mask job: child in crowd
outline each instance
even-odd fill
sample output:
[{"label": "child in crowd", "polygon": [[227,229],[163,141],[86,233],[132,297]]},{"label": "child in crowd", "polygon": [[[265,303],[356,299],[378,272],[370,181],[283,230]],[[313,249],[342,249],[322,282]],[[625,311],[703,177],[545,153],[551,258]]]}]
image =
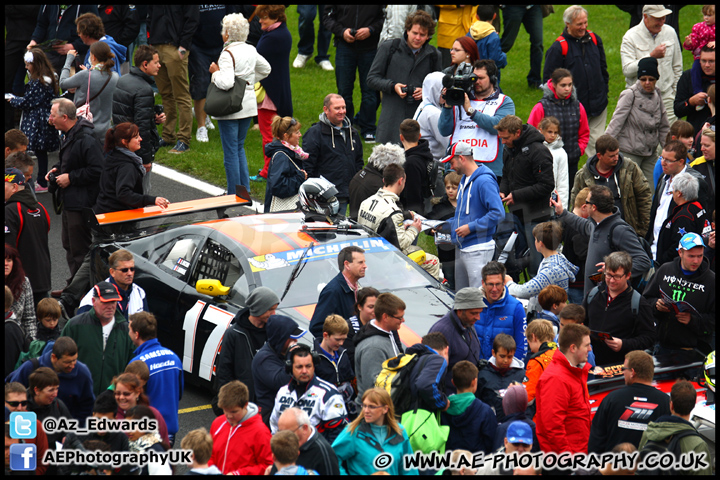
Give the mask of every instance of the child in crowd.
[{"label": "child in crowd", "polygon": [[[686,146],[688,153],[686,160],[687,165],[694,160],[694,151],[693,146],[695,134],[693,126],[689,122],[682,120],[676,120],[671,126],[666,139],[666,143],[672,140],[679,140]],[[657,186],[658,181],[663,174],[661,162],[661,156],[656,162],[653,173],[653,185]]]},{"label": "child in crowd", "polygon": [[299,456],[299,440],[294,432],[285,430],[277,432],[271,439],[270,444],[274,464],[277,469],[276,475],[318,475],[316,471],[312,470],[308,470],[301,466],[295,464]]},{"label": "child in crowd", "polygon": [[[581,305],[572,303],[567,305],[566,305],[558,315],[560,322],[560,329],[566,325],[571,324],[584,324],[586,315],[584,307]],[[588,363],[595,368],[596,365],[595,356],[592,350],[588,354]],[[554,337],[554,343],[558,343],[559,333]]]},{"label": "child in crowd", "polygon": [[528,342],[528,346],[531,353],[528,357],[525,377],[523,384],[527,392],[528,401],[534,406],[534,402],[536,386],[539,379],[545,369],[550,363],[559,346],[553,340],[555,334],[552,323],[549,320],[537,319],[529,323],[525,332]]},{"label": "child in crowd", "polygon": [[[457,204],[457,194],[459,183],[461,179],[461,175],[453,171],[447,174],[444,178],[444,182],[446,193],[443,197],[435,197],[431,199],[432,208],[427,217],[434,220],[447,220],[454,217]],[[447,281],[447,285],[451,290],[455,289],[454,281],[455,277],[454,275],[455,249],[452,243],[445,243],[436,236],[436,243],[444,277]]]},{"label": "child in crowd", "polygon": [[28,149],[34,152],[38,160],[36,192],[47,192],[47,181],[45,177],[48,170],[48,153],[59,149],[60,145],[59,133],[54,126],[48,123],[51,107],[51,100],[58,96],[59,88],[58,80],[52,65],[43,51],[39,48],[33,48],[24,54],[24,58],[29,80],[25,87],[25,95],[21,97],[6,97],[12,107],[21,109],[23,113],[20,129],[28,138]]},{"label": "child in crowd", "polygon": [[442,413],[442,424],[450,426],[450,432],[446,444],[446,451],[462,449],[466,449],[472,452],[480,452],[491,453],[497,425],[496,415],[488,405],[475,397],[478,381],[478,368],[471,362],[464,360],[454,365],[452,369],[452,382],[458,393],[449,397],[450,405],[446,411]]},{"label": "child in crowd", "polygon": [[200,428],[191,431],[181,440],[181,448],[184,450],[192,450],[192,458],[191,469],[188,475],[220,475],[222,474],[216,466],[209,466],[208,463],[211,457],[213,445],[212,438],[205,428]]},{"label": "child in crowd", "polygon": [[562,238],[563,229],[560,223],[556,221],[548,221],[537,225],[532,229],[532,234],[535,239],[535,248],[543,257],[535,277],[523,284],[517,284],[510,275],[504,276],[509,294],[516,298],[529,299],[528,311],[534,311],[538,309],[537,296],[543,288],[549,285],[558,285],[567,291],[569,284],[575,280],[579,267],[570,263],[564,255],[558,251]]},{"label": "child in crowd", "polygon": [[536,434],[536,426],[532,418],[535,413],[534,402],[530,409],[528,406],[528,396],[524,386],[518,383],[514,383],[508,387],[502,401],[502,407],[505,414],[505,420],[497,426],[496,432],[493,445],[493,452],[503,447],[509,426],[515,422],[523,422],[531,429],[533,442],[530,451],[535,452],[540,451],[539,445]]},{"label": "child in crowd", "polygon": [[551,322],[554,331],[553,336],[558,333],[560,325],[558,315],[567,304],[568,296],[568,291],[557,285],[548,285],[539,292],[538,297],[538,303],[543,310],[535,315],[535,319],[544,319]]},{"label": "child in crowd", "polygon": [[506,53],[500,48],[500,38],[492,24],[497,15],[494,5],[478,5],[476,13],[477,21],[472,24],[468,34],[476,42],[480,59],[493,59],[498,70],[496,88],[500,88],[501,69],[507,66],[508,62]]},{"label": "child in crowd", "polygon": [[563,142],[560,133],[560,122],[555,116],[546,116],[540,122],[538,127],[545,139],[544,144],[550,151],[553,157],[553,170],[555,185],[555,191],[564,205],[569,205],[569,185],[572,180],[568,176],[568,156],[563,147]]},{"label": "child in crowd", "polygon": [[60,336],[61,330],[58,326],[59,320],[61,316],[61,307],[57,300],[52,298],[43,298],[37,305],[36,315],[39,320],[37,335],[37,339],[46,342],[55,340]]},{"label": "child in crowd", "polygon": [[715,41],[715,5],[704,5],[702,9],[703,21],[696,24],[692,27],[691,34],[686,37],[683,46],[686,50],[692,51],[695,62],[699,60],[701,50],[703,46],[707,45],[714,49]]},{"label": "child in crowd", "polygon": [[492,349],[492,356],[483,369],[479,372],[478,381],[478,393],[475,395],[494,409],[498,422],[502,422],[506,419],[502,406],[502,400],[506,390],[513,382],[521,383],[525,375],[525,366],[523,362],[514,357],[516,349],[516,340],[508,334],[500,333],[494,339]]},{"label": "child in crowd", "polygon": [[207,465],[216,465],[223,474],[254,475],[262,475],[268,466],[272,464],[272,455],[269,447],[271,436],[269,429],[263,422],[257,406],[249,401],[249,392],[247,386],[238,380],[234,380],[222,386],[218,394],[218,406],[223,410],[224,415],[217,417],[213,422],[210,430],[213,442],[212,455]]},{"label": "child in crowd", "polygon": [[354,400],[356,393],[352,385],[355,374],[347,350],[342,346],[348,337],[349,327],[348,322],[340,315],[332,314],[325,319],[321,342],[317,337],[314,341],[313,351],[318,354],[318,361],[315,367],[315,374],[320,378],[334,385],[342,395],[348,412],[354,418],[357,413],[356,404]]}]

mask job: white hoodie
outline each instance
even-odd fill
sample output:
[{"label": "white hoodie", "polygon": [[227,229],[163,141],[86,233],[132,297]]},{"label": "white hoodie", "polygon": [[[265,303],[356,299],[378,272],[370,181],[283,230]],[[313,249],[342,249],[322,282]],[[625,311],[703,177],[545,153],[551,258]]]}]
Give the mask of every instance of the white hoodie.
[{"label": "white hoodie", "polygon": [[439,72],[432,72],[425,77],[422,87],[422,102],[418,107],[413,117],[420,125],[420,131],[421,137],[428,140],[430,149],[435,160],[439,160],[444,157],[449,141],[449,136],[444,136],[440,134],[438,127],[438,122],[441,112],[441,107],[439,103],[440,93],[443,87],[442,84],[443,73]]},{"label": "white hoodie", "polygon": [[570,186],[568,168],[568,158],[567,154],[563,148],[563,143],[562,139],[559,135],[552,144],[548,144],[545,140],[544,144],[550,151],[553,157],[553,169],[555,188],[561,201],[563,206],[571,212],[574,206],[569,205],[570,196],[569,193]]}]

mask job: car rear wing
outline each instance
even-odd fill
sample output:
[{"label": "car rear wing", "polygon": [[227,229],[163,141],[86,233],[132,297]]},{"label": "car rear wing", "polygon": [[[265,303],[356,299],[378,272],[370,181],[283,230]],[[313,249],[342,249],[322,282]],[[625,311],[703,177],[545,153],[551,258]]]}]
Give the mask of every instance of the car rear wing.
[{"label": "car rear wing", "polygon": [[177,216],[215,211],[218,218],[227,218],[227,210],[236,207],[251,207],[253,202],[246,188],[238,184],[235,195],[228,195],[171,203],[167,208],[163,209],[155,205],[136,209],[99,214],[87,214],[87,219],[94,233],[102,235],[123,233],[127,234],[137,230],[141,222],[152,220],[158,220],[162,223],[177,223],[170,220],[176,220]]}]

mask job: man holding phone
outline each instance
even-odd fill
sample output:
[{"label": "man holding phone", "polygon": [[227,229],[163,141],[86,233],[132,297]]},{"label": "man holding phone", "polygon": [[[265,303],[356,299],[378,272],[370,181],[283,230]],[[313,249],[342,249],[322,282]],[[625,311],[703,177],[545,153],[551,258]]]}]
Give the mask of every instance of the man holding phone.
[{"label": "man holding phone", "polygon": [[143,192],[148,195],[150,172],[155,154],[160,145],[160,138],[158,134],[156,125],[164,123],[166,119],[162,105],[155,105],[153,88],[153,77],[157,76],[161,66],[158,51],[150,45],[142,45],[136,49],[134,56],[135,66],[130,68],[130,72],[119,79],[113,95],[113,124],[117,125],[123,122],[131,122],[137,125],[139,129],[139,134],[142,139],[140,148],[136,153],[142,160],[146,173],[143,178]]}]

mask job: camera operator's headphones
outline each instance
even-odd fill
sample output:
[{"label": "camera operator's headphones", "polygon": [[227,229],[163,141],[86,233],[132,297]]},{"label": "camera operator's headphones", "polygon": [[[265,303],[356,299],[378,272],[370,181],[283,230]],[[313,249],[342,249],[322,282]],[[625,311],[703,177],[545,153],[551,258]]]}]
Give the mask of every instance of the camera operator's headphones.
[{"label": "camera operator's headphones", "polygon": [[312,358],[313,366],[315,369],[319,363],[319,356],[316,352],[312,351],[308,345],[302,344],[298,344],[292,348],[288,351],[287,358],[285,364],[285,373],[292,375],[292,369],[294,357],[301,353],[300,356],[304,357],[309,355]]},{"label": "camera operator's headphones", "polygon": [[487,73],[492,85],[496,88],[498,87],[498,78],[497,76],[499,72],[494,60],[490,59],[484,59],[479,61],[483,64],[478,68],[484,68]]}]

